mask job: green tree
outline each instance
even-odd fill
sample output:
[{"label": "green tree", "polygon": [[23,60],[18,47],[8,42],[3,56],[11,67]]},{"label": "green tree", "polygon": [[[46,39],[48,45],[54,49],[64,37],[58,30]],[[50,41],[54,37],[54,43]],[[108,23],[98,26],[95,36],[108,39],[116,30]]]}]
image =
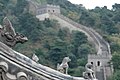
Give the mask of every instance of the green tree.
[{"label": "green tree", "polygon": [[73,45],[76,47],[80,46],[82,44],[87,43],[87,36],[83,33],[79,31],[73,31],[72,34],[72,40],[73,38],[72,42],[73,40]]},{"label": "green tree", "polygon": [[69,33],[69,29],[67,28],[62,28],[60,29],[59,29],[58,33],[58,37],[63,40],[66,38]]},{"label": "green tree", "polygon": [[112,5],[114,11],[120,10],[120,4],[114,3],[116,4]]},{"label": "green tree", "polygon": [[112,77],[112,79],[110,80],[120,80],[120,70],[117,70]]},{"label": "green tree", "polygon": [[89,12],[85,11],[83,13],[82,11],[81,18],[80,16],[79,22],[84,25],[89,26],[91,27],[95,25],[95,21],[91,14]]},{"label": "green tree", "polygon": [[28,2],[25,0],[17,0],[17,3],[14,9],[14,15],[18,16],[23,13],[26,12],[27,12],[27,10]]},{"label": "green tree", "polygon": [[79,58],[86,57],[87,59],[87,55],[91,53],[93,53],[93,51],[92,51],[90,46],[87,44],[83,44],[78,47],[77,57]]},{"label": "green tree", "polygon": [[118,43],[112,42],[111,45],[111,51],[112,53],[117,52],[117,53],[120,52],[120,45]]},{"label": "green tree", "polygon": [[63,59],[63,58],[67,56],[67,44],[63,41],[61,39],[57,38],[53,46],[51,46],[51,48],[48,53],[49,55],[48,54],[48,59],[54,63],[54,64],[61,63],[61,62]]},{"label": "green tree", "polygon": [[120,54],[115,54],[117,53],[113,54],[112,59],[112,64],[113,62],[114,69],[120,69]]}]

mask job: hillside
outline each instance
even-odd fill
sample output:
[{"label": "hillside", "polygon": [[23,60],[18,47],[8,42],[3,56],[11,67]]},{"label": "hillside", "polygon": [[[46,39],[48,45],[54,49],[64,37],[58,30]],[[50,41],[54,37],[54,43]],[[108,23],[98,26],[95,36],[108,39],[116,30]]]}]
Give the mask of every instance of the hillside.
[{"label": "hillside", "polygon": [[58,0],[60,1],[54,0],[47,0],[49,4],[53,4],[60,5],[62,12],[62,14],[79,23],[88,26],[86,27],[91,27],[93,28],[104,37],[105,40],[109,42],[111,49],[112,54],[113,56],[111,61],[113,62],[114,69],[115,71],[113,76],[111,76],[111,80],[115,80],[117,79],[119,80],[120,78],[119,76],[120,72],[120,67],[119,69],[120,64],[119,59],[120,61],[120,33],[119,35],[120,31],[120,14],[119,16],[120,8],[120,4],[118,4],[116,3],[112,5],[113,8],[111,10],[107,9],[107,7],[106,6],[102,7],[95,7],[94,9],[88,10],[84,7],[83,6],[82,4],[78,5],[75,5],[66,0]]},{"label": "hillside", "polygon": [[[70,32],[68,28],[61,28],[57,21],[53,20],[50,20],[40,21],[33,15],[28,12],[28,2],[24,0],[0,0],[0,22],[2,25],[2,19],[6,16],[11,20],[17,32],[20,32],[26,35],[29,39],[28,43],[22,44],[18,44],[14,49],[30,57],[31,57],[34,52],[40,58],[39,63],[43,64],[44,65],[49,66],[56,69],[56,67],[57,63],[61,63],[63,57],[68,56],[73,60],[70,63],[69,75],[70,74],[71,74],[75,76],[81,76],[82,74],[82,70],[84,70],[84,67],[87,61],[87,54],[94,54],[95,50],[93,46],[88,42],[87,37],[84,33],[76,31]],[[47,3],[52,4],[60,5],[62,14],[77,22],[86,26],[94,28],[97,31],[110,43],[113,56],[112,60],[115,70],[115,74],[112,76],[114,76],[112,80],[116,80],[117,79],[120,72],[119,70],[120,62],[118,62],[120,59],[120,34],[119,36],[120,28],[120,13],[119,15],[120,9],[120,4],[113,4],[113,9],[111,10],[107,9],[107,7],[95,7],[97,8],[91,10],[87,10],[82,4],[78,5],[75,5],[66,0],[37,0],[33,0],[39,4]]]}]

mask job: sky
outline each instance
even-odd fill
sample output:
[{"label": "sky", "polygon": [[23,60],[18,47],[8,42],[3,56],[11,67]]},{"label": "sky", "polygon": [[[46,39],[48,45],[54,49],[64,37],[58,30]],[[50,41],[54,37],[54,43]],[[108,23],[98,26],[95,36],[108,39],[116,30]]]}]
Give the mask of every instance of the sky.
[{"label": "sky", "polygon": [[78,4],[83,4],[83,7],[84,5],[86,9],[93,9],[97,6],[102,7],[107,6],[108,9],[112,9],[112,5],[114,5],[116,3],[120,4],[120,0],[67,0],[71,2],[71,3]]}]

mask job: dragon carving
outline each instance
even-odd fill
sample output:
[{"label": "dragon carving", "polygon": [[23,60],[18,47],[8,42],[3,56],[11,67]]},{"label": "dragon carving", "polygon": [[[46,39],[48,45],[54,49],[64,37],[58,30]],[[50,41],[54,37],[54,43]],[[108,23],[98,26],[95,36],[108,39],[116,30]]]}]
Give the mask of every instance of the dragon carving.
[{"label": "dragon carving", "polygon": [[93,65],[89,63],[87,63],[85,67],[86,71],[84,73],[83,71],[83,76],[85,79],[92,80],[97,80],[95,74],[95,73],[92,69]]},{"label": "dragon carving", "polygon": [[23,43],[27,41],[28,40],[27,37],[26,37],[23,35],[19,33],[16,33],[10,21],[6,16],[3,20],[3,25],[4,26],[0,25],[0,41],[9,46],[9,47],[13,47],[18,43]]},{"label": "dragon carving", "polygon": [[61,72],[62,73],[68,74],[68,69],[69,67],[68,62],[72,61],[71,60],[69,57],[65,57],[62,62],[61,64],[57,64],[57,70]]}]

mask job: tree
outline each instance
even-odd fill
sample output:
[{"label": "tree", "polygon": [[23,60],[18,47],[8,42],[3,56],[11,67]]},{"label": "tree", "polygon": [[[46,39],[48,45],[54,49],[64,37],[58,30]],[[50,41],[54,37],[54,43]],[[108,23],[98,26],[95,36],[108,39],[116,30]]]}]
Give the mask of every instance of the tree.
[{"label": "tree", "polygon": [[120,70],[117,70],[112,77],[112,79],[110,80],[120,80]]},{"label": "tree", "polygon": [[107,15],[103,15],[102,17],[101,15],[101,29],[104,30],[105,33],[112,34],[119,33],[119,29],[118,31],[117,27],[114,27],[114,23]]},{"label": "tree", "polygon": [[112,53],[116,52],[120,52],[120,45],[118,43],[112,42],[111,45],[111,51]]},{"label": "tree", "polygon": [[58,63],[62,63],[60,62],[64,59],[63,58],[67,56],[67,44],[63,41],[58,38],[57,38],[53,46],[51,46],[51,48],[48,52],[49,56],[48,54],[48,59],[54,63],[56,65]]},{"label": "tree", "polygon": [[65,39],[65,36],[66,38],[69,33],[69,29],[67,28],[62,28],[60,29],[59,29],[58,33],[58,37],[63,40]]},{"label": "tree", "polygon": [[84,25],[89,26],[91,27],[95,25],[95,20],[94,19],[89,12],[85,11],[84,12],[83,11],[79,20],[80,23]]},{"label": "tree", "polygon": [[27,8],[28,4],[29,3],[25,0],[17,0],[17,3],[15,8],[14,9],[14,15],[18,16],[23,13],[24,13]]},{"label": "tree", "polygon": [[112,5],[113,10],[115,11],[120,10],[120,4],[114,3],[116,4]]},{"label": "tree", "polygon": [[73,31],[72,34],[72,38],[73,40],[72,41],[74,46],[77,47],[81,45],[82,44],[87,43],[87,36],[83,33],[79,31]]},{"label": "tree", "polygon": [[116,69],[120,69],[120,54],[115,54],[117,53],[113,54],[112,58],[112,62],[114,67],[114,69],[118,70]]},{"label": "tree", "polygon": [[83,57],[87,59],[87,55],[93,52],[88,44],[83,44],[78,47],[77,57],[79,58],[83,58]]}]

